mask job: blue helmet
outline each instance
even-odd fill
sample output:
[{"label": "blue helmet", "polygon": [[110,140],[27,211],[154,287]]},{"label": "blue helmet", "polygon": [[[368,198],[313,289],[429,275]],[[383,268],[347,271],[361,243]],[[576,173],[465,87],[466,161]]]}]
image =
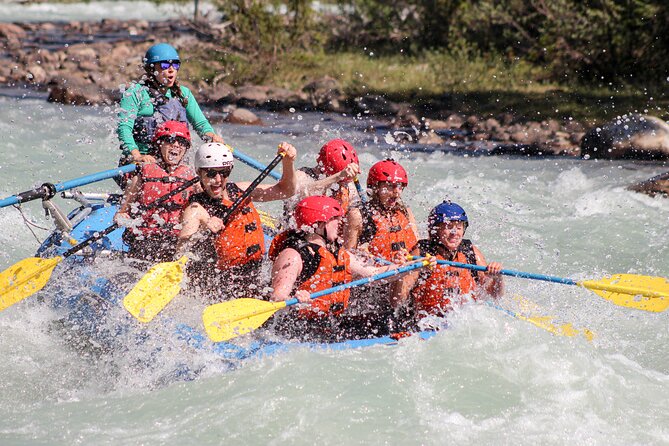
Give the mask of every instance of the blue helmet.
[{"label": "blue helmet", "polygon": [[178,53],[174,47],[166,43],[159,43],[150,47],[147,51],[144,58],[144,64],[147,65],[165,61],[176,61],[180,62],[180,59]]},{"label": "blue helmet", "polygon": [[428,218],[429,227],[432,228],[437,224],[449,221],[464,221],[466,230],[468,223],[468,218],[464,209],[457,204],[447,200],[433,208]]}]

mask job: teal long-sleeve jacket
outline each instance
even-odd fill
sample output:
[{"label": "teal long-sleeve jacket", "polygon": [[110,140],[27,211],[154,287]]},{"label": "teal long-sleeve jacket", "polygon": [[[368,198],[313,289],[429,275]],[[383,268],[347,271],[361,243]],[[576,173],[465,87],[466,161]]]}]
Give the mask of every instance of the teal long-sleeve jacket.
[{"label": "teal long-sleeve jacket", "polygon": [[[143,85],[136,83],[125,91],[120,101],[120,109],[118,116],[117,134],[121,143],[121,148],[124,155],[129,155],[131,151],[135,149],[139,150],[141,154],[147,154],[150,148],[145,144],[136,142],[133,136],[133,129],[135,120],[138,116],[145,117],[152,116],[154,112],[154,107],[152,103],[148,89]],[[187,119],[195,131],[202,137],[207,133],[214,133],[213,128],[201,110],[191,91],[186,86],[181,86],[181,91],[188,101],[186,108]],[[168,90],[165,97],[172,98],[172,92]]]}]

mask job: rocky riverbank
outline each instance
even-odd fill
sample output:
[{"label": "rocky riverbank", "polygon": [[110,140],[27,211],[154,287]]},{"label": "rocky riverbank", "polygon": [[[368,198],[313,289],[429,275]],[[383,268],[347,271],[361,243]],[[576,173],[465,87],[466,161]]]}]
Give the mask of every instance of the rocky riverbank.
[{"label": "rocky riverbank", "polygon": [[[168,41],[181,50],[184,63],[181,75],[182,82],[193,89],[202,106],[224,112],[226,120],[239,123],[262,124],[250,109],[321,111],[375,116],[397,130],[393,134],[404,141],[435,147],[456,142],[465,150],[469,147],[505,154],[582,156],[604,158],[636,158],[664,160],[669,159],[669,127],[662,120],[633,115],[589,130],[584,124],[570,120],[551,120],[536,121],[506,113],[487,117],[464,115],[448,106],[449,100],[427,104],[394,103],[379,95],[348,96],[334,77],[308,79],[298,91],[263,85],[232,86],[223,82],[225,69],[217,60],[206,60],[209,72],[218,73],[211,79],[201,79],[188,69],[197,59],[223,50],[214,42],[220,42],[223,31],[220,25],[182,20],[161,22],[106,20],[95,22],[0,23],[0,56],[5,63],[0,64],[0,85],[49,91],[48,101],[78,105],[112,105],[119,100],[122,86],[141,76],[142,57],[148,47],[158,41]],[[487,141],[493,144],[467,144]]]}]

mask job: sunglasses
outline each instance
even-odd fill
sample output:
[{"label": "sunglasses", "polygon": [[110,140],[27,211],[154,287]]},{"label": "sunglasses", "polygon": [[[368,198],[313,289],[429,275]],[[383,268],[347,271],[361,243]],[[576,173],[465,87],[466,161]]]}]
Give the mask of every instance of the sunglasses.
[{"label": "sunglasses", "polygon": [[159,63],[160,67],[162,70],[166,70],[172,67],[176,70],[180,70],[180,62],[168,61],[164,61],[166,62],[161,62]]},{"label": "sunglasses", "polygon": [[210,179],[214,179],[217,175],[219,175],[223,178],[227,178],[231,174],[232,168],[233,167],[228,167],[230,168],[217,169],[219,170],[211,169],[205,169],[204,173],[206,177]]},{"label": "sunglasses", "polygon": [[189,140],[183,137],[179,136],[164,136],[159,138],[157,141],[160,144],[167,143],[172,144],[177,143],[188,148],[189,148],[191,144]]}]

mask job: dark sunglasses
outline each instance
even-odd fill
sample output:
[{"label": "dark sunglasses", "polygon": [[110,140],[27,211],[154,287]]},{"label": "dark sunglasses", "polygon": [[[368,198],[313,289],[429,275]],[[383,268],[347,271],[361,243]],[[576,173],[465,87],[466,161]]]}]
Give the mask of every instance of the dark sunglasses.
[{"label": "dark sunglasses", "polygon": [[166,70],[170,68],[170,66],[174,68],[175,70],[179,70],[180,68],[180,62],[168,61],[164,61],[166,62],[161,62],[159,63],[160,67],[162,70]]},{"label": "dark sunglasses", "polygon": [[190,141],[183,137],[179,136],[162,136],[164,137],[160,137],[157,141],[158,144],[169,143],[169,144],[178,143],[181,145],[187,147],[185,148],[190,148],[191,143],[190,142]]},{"label": "dark sunglasses", "polygon": [[233,167],[228,167],[230,168],[225,168],[217,170],[213,169],[205,169],[204,175],[208,178],[213,179],[218,175],[220,174],[222,178],[227,178],[231,174],[232,168]]}]

